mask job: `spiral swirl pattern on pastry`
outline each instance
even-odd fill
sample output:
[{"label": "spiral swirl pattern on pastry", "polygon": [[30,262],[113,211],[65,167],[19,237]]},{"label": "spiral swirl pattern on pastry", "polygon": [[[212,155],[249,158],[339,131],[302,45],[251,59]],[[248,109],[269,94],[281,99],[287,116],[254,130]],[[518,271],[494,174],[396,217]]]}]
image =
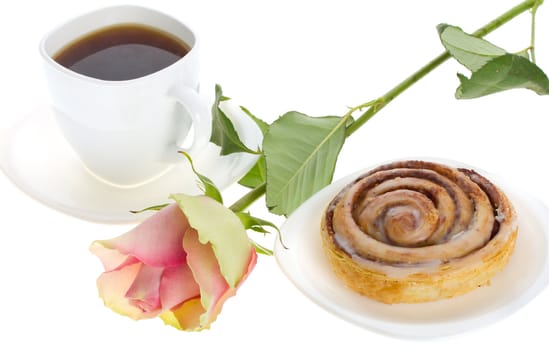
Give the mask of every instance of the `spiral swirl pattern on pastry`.
[{"label": "spiral swirl pattern on pastry", "polygon": [[431,301],[463,294],[479,286],[488,284],[490,278],[505,266],[512,252],[517,232],[516,214],[507,196],[487,179],[474,171],[467,169],[458,169],[436,163],[420,161],[403,161],[381,166],[368,172],[344,188],[329,204],[322,221],[322,236],[324,249],[337,275],[344,280],[349,287],[360,293],[388,303]]}]

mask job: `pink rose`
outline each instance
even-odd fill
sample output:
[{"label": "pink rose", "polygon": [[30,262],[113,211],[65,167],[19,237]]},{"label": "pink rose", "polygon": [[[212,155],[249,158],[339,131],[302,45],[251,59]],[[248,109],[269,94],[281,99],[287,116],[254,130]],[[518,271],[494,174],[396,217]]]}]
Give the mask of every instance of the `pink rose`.
[{"label": "pink rose", "polygon": [[102,262],[105,270],[96,281],[99,293],[106,306],[123,315],[136,319],[152,318],[158,316],[167,324],[183,330],[200,330],[209,327],[219,313],[225,300],[233,295],[256,264],[257,256],[242,224],[233,212],[219,203],[205,196],[190,196],[180,194],[170,196],[177,202],[166,207],[130,231],[114,239],[93,242],[90,249]]}]

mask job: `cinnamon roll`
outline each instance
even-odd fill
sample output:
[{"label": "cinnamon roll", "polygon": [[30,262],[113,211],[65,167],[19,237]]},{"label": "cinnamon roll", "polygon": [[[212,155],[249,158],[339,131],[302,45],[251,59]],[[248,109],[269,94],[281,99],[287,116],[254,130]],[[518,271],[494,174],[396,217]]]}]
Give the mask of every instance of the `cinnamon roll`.
[{"label": "cinnamon roll", "polygon": [[327,207],[321,222],[321,232],[323,248],[335,273],[349,287],[359,293],[385,303],[416,303],[455,297],[489,284],[491,278],[505,267],[513,251],[518,230],[515,210],[504,192],[474,170],[458,168],[426,161],[400,161],[378,167],[364,174],[340,191]]}]

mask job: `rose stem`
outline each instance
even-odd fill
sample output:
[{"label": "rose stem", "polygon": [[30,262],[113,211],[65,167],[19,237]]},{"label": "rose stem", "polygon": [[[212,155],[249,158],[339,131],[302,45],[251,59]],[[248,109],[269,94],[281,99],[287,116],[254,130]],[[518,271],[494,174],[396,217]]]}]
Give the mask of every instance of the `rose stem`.
[{"label": "rose stem", "polygon": [[531,25],[530,52],[531,58],[533,63],[536,63],[535,50],[535,20],[536,14],[538,7],[542,5],[544,1],[545,0],[538,0],[534,5],[532,8],[531,13]]},{"label": "rose stem", "polygon": [[239,199],[233,204],[228,208],[234,212],[240,212],[244,210],[264,194],[266,189],[266,181],[251,190]]},{"label": "rose stem", "polygon": [[[447,51],[446,51],[429,62],[375,101],[355,122],[348,127],[346,131],[346,137],[350,136],[395,98],[451,57]],[[483,37],[529,9],[536,9],[544,1],[536,0],[526,0],[507,11],[471,34],[476,37]],[[266,183],[263,183],[250,191],[228,208],[235,212],[243,211],[264,194],[266,189]]]},{"label": "rose stem", "polygon": [[[352,124],[346,129],[346,136],[350,136],[396,97],[448,59],[451,55],[445,51],[393,88],[381,97],[377,99],[378,103],[375,103]],[[509,10],[471,34],[476,37],[482,37],[495,30],[528,9],[537,7],[539,0],[527,0]]]}]

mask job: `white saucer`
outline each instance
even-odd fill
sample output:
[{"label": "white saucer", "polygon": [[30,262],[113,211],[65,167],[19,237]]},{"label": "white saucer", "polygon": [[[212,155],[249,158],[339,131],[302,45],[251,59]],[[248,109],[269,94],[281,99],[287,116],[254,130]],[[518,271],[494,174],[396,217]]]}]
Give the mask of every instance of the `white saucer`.
[{"label": "white saucer", "polygon": [[[129,189],[114,187],[98,180],[85,169],[77,156],[66,142],[58,128],[53,113],[49,107],[43,105],[0,136],[0,166],[9,179],[24,192],[46,205],[67,214],[86,220],[107,223],[131,223],[138,222],[151,213],[133,214],[130,211],[168,202],[168,196],[172,193],[182,192],[191,194],[200,193],[196,183],[196,179],[187,162],[176,165],[168,172],[157,179],[139,187]],[[197,170],[210,178],[221,190],[239,180],[255,163],[257,156],[243,153],[219,156],[219,147],[210,143],[204,151],[193,161]],[[251,149],[256,149],[262,140],[262,134],[256,124],[237,107],[227,101],[222,103],[222,108],[232,121],[243,142]]]},{"label": "white saucer", "polygon": [[515,250],[507,267],[493,278],[490,286],[480,288],[463,296],[441,301],[417,304],[403,304],[387,305],[362,296],[346,288],[340,280],[334,275],[321,247],[320,230],[320,220],[327,204],[343,187],[368,169],[364,169],[330,185],[312,197],[293,213],[281,228],[281,233],[287,250],[276,241],[275,254],[279,266],[295,286],[314,302],[337,316],[367,329],[388,335],[406,338],[430,338],[448,336],[480,328],[508,316],[529,302],[545,288],[549,281],[549,261],[547,257],[549,250],[549,210],[541,201],[516,189],[489,175],[490,179],[496,183],[509,195],[519,215],[519,232]]}]

